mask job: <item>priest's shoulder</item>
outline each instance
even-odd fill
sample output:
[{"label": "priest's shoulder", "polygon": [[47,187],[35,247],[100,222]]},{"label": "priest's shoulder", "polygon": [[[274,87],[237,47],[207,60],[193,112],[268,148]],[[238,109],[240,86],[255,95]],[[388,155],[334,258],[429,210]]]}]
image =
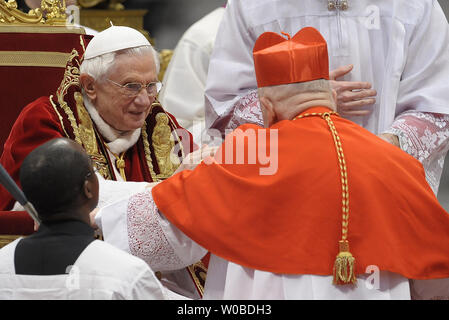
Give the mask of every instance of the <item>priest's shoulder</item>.
[{"label": "priest's shoulder", "polygon": [[[132,278],[137,275],[138,272],[146,269],[150,270],[148,265],[143,260],[113,246],[103,241],[95,240],[83,251],[82,255],[77,259],[77,265],[85,263],[104,273],[111,273],[115,274],[126,273]],[[132,268],[137,273],[130,272]],[[113,270],[110,266],[114,266]]]}]

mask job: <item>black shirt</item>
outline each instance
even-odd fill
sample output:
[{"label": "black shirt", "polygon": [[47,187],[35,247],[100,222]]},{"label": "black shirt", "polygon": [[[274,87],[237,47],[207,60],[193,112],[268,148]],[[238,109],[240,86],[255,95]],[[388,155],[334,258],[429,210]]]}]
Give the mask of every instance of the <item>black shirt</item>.
[{"label": "black shirt", "polygon": [[16,247],[14,259],[16,274],[33,275],[49,275],[64,274],[69,272],[68,267],[73,265],[83,251],[94,239],[94,230],[84,222],[73,220],[59,222],[42,223],[37,232],[19,241]]}]

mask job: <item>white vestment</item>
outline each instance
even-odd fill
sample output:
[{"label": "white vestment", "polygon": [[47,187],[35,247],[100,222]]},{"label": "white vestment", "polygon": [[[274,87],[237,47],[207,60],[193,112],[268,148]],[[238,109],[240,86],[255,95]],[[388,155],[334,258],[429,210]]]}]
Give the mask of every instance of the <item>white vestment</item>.
[{"label": "white vestment", "polygon": [[[154,234],[155,238],[161,236],[160,231],[156,224],[150,223],[147,220],[145,223],[134,219],[133,212],[139,212],[140,208],[146,205],[144,201],[137,206],[129,209],[129,216],[125,214],[121,215],[111,215],[106,219],[97,219],[97,223],[105,240],[121,250],[141,258],[155,271],[161,272],[161,282],[166,289],[179,295],[173,299],[199,299],[200,296],[189,273],[185,267],[190,265],[173,258],[172,252],[157,248],[151,247],[149,251],[146,243],[150,242]],[[98,208],[102,208],[119,200],[124,199],[125,201],[134,194],[142,192],[150,192],[153,183],[143,182],[130,182],[105,180],[99,176],[100,191]],[[139,243],[139,237],[144,236],[141,232],[148,232],[147,242]],[[192,263],[198,262],[204,254],[199,254],[197,260]],[[149,227],[145,229],[139,228],[143,225]]]},{"label": "white vestment", "polygon": [[174,115],[181,126],[191,132],[196,143],[200,145],[201,139],[201,134],[205,127],[204,102],[204,94],[210,56],[212,52],[213,47],[217,30],[223,16],[224,8],[221,7],[216,9],[192,25],[183,35],[177,45],[164,76],[162,89],[158,97],[159,100],[166,110]]},{"label": "white vestment", "polygon": [[99,299],[103,300],[118,299],[172,299],[173,294],[164,289],[152,271],[145,262],[124,252],[102,241],[96,240],[87,246],[67,273],[63,275],[48,275],[44,276],[34,275],[24,275],[16,274],[14,264],[14,255],[16,246],[20,238],[0,249],[0,299],[11,299],[15,300],[28,299],[56,300],[79,299],[86,300]]},{"label": "white vestment", "polygon": [[[250,269],[225,260],[212,254],[209,264],[204,295],[204,299],[411,299],[409,280],[397,274],[382,271],[370,274],[374,270],[367,270],[367,274],[358,277],[358,285],[336,286],[332,284],[332,276],[304,275],[285,275]],[[181,231],[166,220],[156,207],[150,191],[146,191],[121,200],[105,207],[100,211],[96,218],[97,223],[101,224],[105,235],[105,241],[119,247],[127,247],[138,256],[145,260],[150,257],[148,253],[152,252],[152,259],[156,269],[172,268],[176,267],[181,268],[199,260],[207,251],[190,239]],[[449,278],[444,280],[418,281],[418,293],[415,298],[449,297]],[[155,257],[157,252],[160,256],[159,260]],[[133,229],[131,234],[125,229]]]},{"label": "white vestment", "polygon": [[[406,0],[384,1],[364,0],[350,1],[348,10],[328,10],[327,1],[305,0],[229,0],[219,29],[210,62],[206,88],[206,128],[217,129],[223,133],[228,129],[235,129],[238,125],[249,122],[263,125],[258,99],[252,52],[255,41],[263,32],[270,31],[277,33],[285,32],[293,36],[303,27],[310,26],[319,30],[328,43],[330,71],[348,64],[354,64],[353,71],[339,80],[371,82],[378,94],[370,116],[346,117],[376,134],[387,132],[395,134],[399,137],[401,148],[422,162],[426,171],[427,179],[436,195],[443,167],[444,157],[449,147],[449,93],[447,82],[449,75],[449,27],[445,16],[437,0]],[[208,131],[213,137],[219,134]]]}]

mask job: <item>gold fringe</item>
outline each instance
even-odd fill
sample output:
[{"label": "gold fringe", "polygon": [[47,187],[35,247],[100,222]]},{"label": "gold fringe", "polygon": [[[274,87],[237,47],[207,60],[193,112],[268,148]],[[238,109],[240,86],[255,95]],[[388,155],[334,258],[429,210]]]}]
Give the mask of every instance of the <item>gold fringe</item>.
[{"label": "gold fringe", "polygon": [[349,251],[349,245],[347,240],[342,240],[338,242],[340,246],[340,251],[336,258],[334,265],[333,272],[333,283],[337,285],[350,284],[348,283],[356,284],[357,280],[355,273],[355,259]]}]

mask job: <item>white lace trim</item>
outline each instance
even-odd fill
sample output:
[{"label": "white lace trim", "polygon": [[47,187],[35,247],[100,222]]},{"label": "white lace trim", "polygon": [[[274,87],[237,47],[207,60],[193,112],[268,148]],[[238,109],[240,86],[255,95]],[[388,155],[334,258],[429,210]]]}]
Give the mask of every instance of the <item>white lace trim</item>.
[{"label": "white lace trim", "polygon": [[412,111],[407,111],[397,117],[390,129],[385,132],[398,135],[401,149],[419,160],[423,165],[426,174],[426,178],[434,193],[437,194],[440,181],[443,170],[444,160],[449,147],[449,115],[433,113]]},{"label": "white lace trim", "polygon": [[128,203],[127,214],[128,236],[129,246],[131,254],[140,258],[147,262],[153,270],[175,270],[183,268],[185,266],[181,259],[176,255],[174,250],[168,241],[159,223],[158,216],[159,212],[149,192],[142,192],[131,197]]},{"label": "white lace trim", "polygon": [[230,129],[234,130],[239,126],[247,123],[256,124],[262,126],[264,125],[263,118],[260,106],[257,89],[256,90],[252,90],[247,94],[238,100],[232,107],[233,109],[231,118],[226,128],[224,129]]}]

